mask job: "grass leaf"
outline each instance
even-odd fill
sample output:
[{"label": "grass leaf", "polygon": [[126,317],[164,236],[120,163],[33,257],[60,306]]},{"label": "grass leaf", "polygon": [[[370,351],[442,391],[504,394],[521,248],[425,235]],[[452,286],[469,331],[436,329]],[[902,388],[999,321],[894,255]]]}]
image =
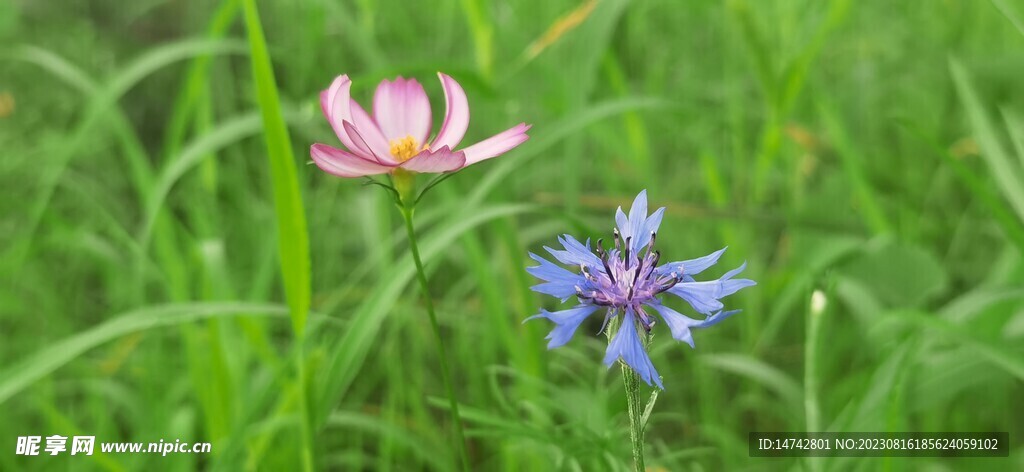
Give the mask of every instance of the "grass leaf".
[{"label": "grass leaf", "polygon": [[994,6],[998,9],[1003,16],[1006,17],[1019,32],[1024,36],[1024,22],[1019,15],[1019,13],[1009,6],[1006,0],[990,0]]},{"label": "grass leaf", "polygon": [[980,147],[982,156],[986,161],[1002,193],[1016,212],[1021,221],[1024,221],[1024,179],[1020,176],[1020,171],[1010,159],[998,135],[998,131],[986,111],[966,69],[955,58],[951,58],[949,62],[951,73],[963,106],[967,110],[968,117],[976,139]]},{"label": "grass leaf", "polygon": [[59,341],[52,343],[6,370],[0,377],[0,405],[36,381],[89,350],[107,342],[128,334],[159,327],[185,324],[199,320],[227,316],[284,314],[284,308],[278,305],[258,304],[239,302],[219,302],[215,303],[198,303],[178,304],[148,307],[121,314],[99,325]]},{"label": "grass leaf", "polygon": [[245,0],[244,7],[257,100],[262,114],[265,140],[270,166],[277,224],[279,256],[287,301],[291,311],[293,329],[298,336],[303,336],[310,303],[311,278],[308,236],[305,216],[289,132],[282,115],[278,93],[269,53],[254,0]]}]

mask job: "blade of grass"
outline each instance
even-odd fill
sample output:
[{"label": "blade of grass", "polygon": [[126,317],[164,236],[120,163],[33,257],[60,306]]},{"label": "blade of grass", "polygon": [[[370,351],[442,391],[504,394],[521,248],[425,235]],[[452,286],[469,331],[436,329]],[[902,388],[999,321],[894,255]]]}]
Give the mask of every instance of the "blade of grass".
[{"label": "blade of grass", "polygon": [[990,167],[991,172],[1004,196],[1016,212],[1020,220],[1024,222],[1024,181],[1008,155],[999,138],[994,124],[990,119],[973,84],[968,72],[956,58],[950,58],[949,65],[951,73],[963,106],[967,112],[970,123],[976,139],[980,147],[982,156]]},{"label": "blade of grass", "polygon": [[65,170],[74,156],[84,148],[83,144],[91,135],[123,95],[135,85],[148,76],[172,63],[202,54],[217,54],[236,53],[242,50],[239,43],[231,41],[184,40],[155,48],[145,53],[107,81],[107,86],[93,95],[82,120],[70,134],[68,141],[55,148],[48,158],[55,163],[42,175],[39,193],[33,200],[34,204],[30,212],[30,218],[24,229],[26,236],[21,239],[23,245],[12,245],[8,253],[13,251],[17,260],[14,266],[18,267],[27,255],[39,224],[49,205],[55,190]]},{"label": "blade of grass", "polygon": [[209,318],[231,316],[282,315],[286,312],[281,305],[258,304],[239,302],[219,302],[215,303],[187,303],[148,307],[116,315],[112,319],[85,331],[54,343],[38,351],[6,370],[0,377],[0,405],[33,383],[91,349],[117,338],[136,332],[164,326],[179,325]]},{"label": "blade of grass", "polygon": [[494,29],[486,13],[488,2],[481,0],[461,0],[461,5],[472,35],[476,61],[479,73],[486,78],[492,78],[493,70],[492,66],[494,53],[493,38]]},{"label": "blade of grass", "polygon": [[[630,151],[629,159],[633,159],[639,170],[641,181],[648,182],[653,181],[653,170],[647,128],[641,115],[635,111],[627,111],[622,118]],[[610,48],[603,57],[603,67],[607,80],[616,93],[624,97],[629,96],[629,86],[625,72],[616,54]]]},{"label": "blade of grass", "polygon": [[704,354],[699,356],[699,360],[704,364],[726,372],[737,374],[764,386],[773,391],[785,402],[790,406],[792,411],[802,410],[803,400],[803,392],[800,385],[785,372],[754,357],[741,354]]},{"label": "blade of grass", "polygon": [[749,5],[743,0],[734,0],[726,3],[727,8],[740,27],[742,38],[746,43],[746,47],[751,56],[757,78],[766,102],[771,103],[775,101],[777,79],[774,66],[771,60],[771,52],[764,38],[755,21]]},{"label": "blade of grass", "polygon": [[1004,107],[1002,114],[1009,134],[1022,169],[1024,169],[1024,120],[1017,114],[1010,109]]},{"label": "blade of grass", "polygon": [[819,54],[831,34],[845,19],[849,10],[850,0],[837,0],[828,2],[828,10],[825,18],[818,27],[799,55],[781,72],[781,93],[778,97],[779,101],[778,106],[783,116],[787,116],[792,108],[804,85],[811,65]]},{"label": "blade of grass", "polygon": [[292,311],[293,330],[300,338],[304,332],[310,301],[310,264],[307,228],[290,137],[282,112],[269,53],[254,0],[245,0],[244,5],[254,80],[256,87],[257,99],[262,117],[265,141],[270,165],[275,209],[277,217],[279,254],[287,301]]},{"label": "blade of grass", "polygon": [[942,148],[933,138],[926,137],[923,132],[911,123],[904,123],[907,130],[915,137],[924,143],[943,159],[963,185],[987,208],[1008,239],[1012,242],[1024,253],[1024,228],[1016,218],[1011,208],[994,192],[989,183],[946,149]]},{"label": "blade of grass", "polygon": [[275,211],[277,218],[278,253],[286,297],[290,310],[294,337],[298,352],[296,357],[299,406],[301,418],[301,462],[303,470],[311,472],[315,464],[304,352],[306,323],[311,299],[311,275],[307,226],[289,133],[282,114],[274,73],[255,0],[245,0],[243,4],[246,27],[249,42],[253,77],[255,84],[258,104],[262,114],[265,142],[270,165]]},{"label": "blade of grass", "polygon": [[990,0],[991,2],[1003,16],[1007,18],[1020,33],[1024,36],[1024,21],[1018,15],[1019,12],[1013,11],[1008,5],[1005,0]]},{"label": "blade of grass", "polygon": [[862,160],[864,156],[853,144],[848,137],[845,128],[830,105],[822,104],[819,110],[828,132],[842,161],[844,171],[854,190],[857,200],[861,207],[861,213],[865,223],[876,235],[890,233],[892,228],[878,200],[877,195],[867,177]]},{"label": "blade of grass", "polygon": [[882,317],[879,323],[873,329],[880,330],[891,329],[893,325],[905,324],[918,328],[926,329],[947,339],[970,349],[981,358],[1005,371],[1020,380],[1024,380],[1024,359],[1021,355],[1019,346],[1002,345],[980,337],[969,329],[967,325],[956,323],[934,315],[913,311],[904,311],[891,313]]},{"label": "blade of grass", "polygon": [[430,466],[430,470],[443,471],[455,470],[448,461],[441,460],[437,452],[438,445],[432,443],[434,438],[427,438],[411,434],[406,429],[363,413],[339,411],[332,414],[327,423],[330,428],[342,428],[348,431],[353,429],[365,431],[382,436],[389,437],[402,447],[413,453],[417,458]]},{"label": "blade of grass", "polygon": [[[153,185],[154,174],[152,164],[139,136],[115,99],[105,111],[99,110],[100,116],[110,115],[110,123],[123,151],[134,187],[138,193],[140,201],[148,201],[148,195]],[[77,67],[65,59],[47,50],[31,46],[23,46],[12,51],[11,57],[35,64],[50,72],[63,81],[93,98],[93,105],[108,92]],[[166,286],[172,300],[183,301],[187,299],[187,270],[180,262],[180,253],[172,232],[174,224],[171,218],[154,219],[147,222],[145,228],[166,228],[165,232],[157,230],[156,255],[168,282]],[[136,273],[143,274],[149,261],[144,257],[148,246],[148,231],[140,244],[132,244],[131,248],[142,251],[133,251],[137,256]],[[135,293],[137,303],[142,303],[145,297],[142,285],[146,278],[139,276],[135,279],[139,285]],[[65,155],[69,160],[73,154],[61,154],[62,150],[58,150],[57,156]]]},{"label": "blade of grass", "polygon": [[512,70],[518,70],[534,59],[546,49],[558,42],[564,36],[570,33],[590,16],[597,4],[597,0],[585,0],[574,9],[555,20],[542,35],[532,42],[523,52]]},{"label": "blade of grass", "polygon": [[[87,96],[96,95],[100,90],[100,86],[82,70],[64,58],[48,50],[32,46],[22,46],[14,49],[9,55],[10,58],[20,60],[37,65],[68,85],[80,91]],[[130,162],[144,163],[140,166],[130,165],[134,169],[143,171],[133,177],[133,181],[141,193],[151,185],[152,171],[148,165],[148,158],[141,143],[121,109],[115,105],[111,112],[113,116],[112,123],[115,131]],[[110,227],[120,230],[120,223],[108,212],[102,216],[113,223]],[[142,258],[142,252],[138,250],[139,246],[129,239],[124,240],[136,255]],[[88,198],[96,198],[96,195],[84,195]]]},{"label": "blade of grass", "polygon": [[262,126],[261,118],[255,111],[244,115],[226,120],[210,132],[199,138],[184,148],[180,154],[170,160],[161,171],[155,182],[148,191],[138,239],[140,246],[147,247],[155,222],[167,196],[181,177],[215,152],[259,132]]},{"label": "blade of grass", "polygon": [[[208,55],[200,55],[192,60],[183,80],[184,84],[175,100],[171,115],[164,136],[163,156],[167,157],[176,154],[184,140],[188,127],[189,120],[193,115],[207,85],[210,64],[212,57]],[[214,14],[207,29],[207,37],[211,39],[219,39],[224,37],[235,18],[239,5],[239,0],[224,0]]]}]

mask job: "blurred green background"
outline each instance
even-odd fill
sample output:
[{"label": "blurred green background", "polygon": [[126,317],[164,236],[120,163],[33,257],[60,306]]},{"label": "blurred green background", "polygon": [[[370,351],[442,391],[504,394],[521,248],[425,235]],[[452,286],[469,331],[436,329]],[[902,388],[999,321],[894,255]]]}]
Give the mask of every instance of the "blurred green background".
[{"label": "blurred green background", "polygon": [[[367,105],[377,82],[400,74],[424,82],[439,124],[444,102],[434,72],[443,70],[464,84],[472,111],[469,142],[525,121],[534,125],[530,141],[504,156],[466,169],[428,194],[416,215],[476,470],[625,470],[631,465],[621,375],[600,365],[605,342],[595,318],[565,347],[548,352],[543,338],[551,325],[521,320],[556,303],[529,290],[528,255],[567,231],[581,238],[607,237],[615,208],[647,188],[653,205],[669,207],[657,242],[668,260],[691,259],[730,246],[711,278],[745,261],[756,286],[724,300],[744,312],[715,328],[695,332],[695,351],[656,328],[652,357],[666,381],[648,431],[648,470],[1024,470],[1024,88],[1024,6],[1015,1],[540,1],[261,0],[258,4],[292,150],[271,157],[297,165],[297,178],[276,181],[301,192],[311,259],[309,332],[303,344],[292,333],[278,259],[277,220],[261,114],[277,101],[259,102],[241,1],[0,1],[0,414],[0,470],[296,470],[305,451],[322,470],[453,470],[453,442],[435,350],[398,213],[385,191],[326,175],[308,162],[312,142],[338,143],[319,110],[317,94],[342,72],[354,78],[353,96]],[[749,459],[748,431],[1009,431],[1010,459]],[[98,441],[209,441],[212,455],[15,456],[17,435],[95,435]],[[823,313],[809,314],[815,289],[828,300]]]}]

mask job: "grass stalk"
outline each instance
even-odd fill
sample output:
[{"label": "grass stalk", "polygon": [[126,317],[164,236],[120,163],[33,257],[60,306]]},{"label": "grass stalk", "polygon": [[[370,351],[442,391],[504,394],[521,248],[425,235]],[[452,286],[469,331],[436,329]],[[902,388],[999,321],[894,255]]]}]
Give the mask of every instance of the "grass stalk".
[{"label": "grass stalk", "polygon": [[290,310],[296,354],[297,385],[299,398],[300,428],[300,462],[303,471],[312,472],[315,463],[311,411],[307,391],[308,379],[305,358],[306,327],[311,295],[309,246],[305,215],[289,133],[282,114],[274,73],[255,0],[245,0],[244,5],[245,21],[248,34],[253,74],[259,107],[261,111],[266,145],[270,166],[278,234],[278,253],[286,297]]},{"label": "grass stalk", "polygon": [[[811,296],[807,319],[804,359],[804,402],[807,432],[819,432],[821,428],[820,409],[818,394],[819,387],[817,346],[820,333],[822,317],[825,311],[828,299],[824,293],[815,289]],[[812,457],[808,459],[810,470],[816,472],[822,470],[821,458]]]}]

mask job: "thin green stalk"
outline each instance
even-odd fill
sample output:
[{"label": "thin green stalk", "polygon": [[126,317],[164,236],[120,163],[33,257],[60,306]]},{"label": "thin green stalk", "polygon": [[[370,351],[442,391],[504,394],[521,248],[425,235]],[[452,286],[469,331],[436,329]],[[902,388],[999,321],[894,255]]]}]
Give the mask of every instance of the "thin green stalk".
[{"label": "thin green stalk", "polygon": [[458,404],[451,379],[445,347],[435,312],[427,281],[426,275],[420,255],[413,223],[413,208],[408,203],[399,205],[401,210],[408,236],[411,251],[416,268],[417,276],[421,288],[424,304],[428,313],[437,344],[437,350],[441,367],[442,378],[448,397],[457,441],[458,459],[461,463],[462,469],[466,471],[470,470],[469,463]]},{"label": "thin green stalk", "polygon": [[[805,348],[804,387],[806,426],[808,432],[821,432],[820,409],[818,397],[819,381],[817,373],[818,367],[817,346],[820,335],[822,316],[826,308],[827,300],[826,294],[816,289],[811,296],[807,319]],[[808,457],[809,470],[816,472],[822,470],[822,458]]]},{"label": "thin green stalk", "polygon": [[644,408],[641,402],[640,395],[640,382],[638,374],[630,367],[624,363],[620,362],[626,393],[628,413],[630,424],[630,434],[634,464],[636,472],[644,472],[645,470],[643,451],[644,445],[644,425],[642,421]]},{"label": "thin green stalk", "polygon": [[[633,459],[636,472],[645,472],[644,455],[644,438],[646,421],[656,397],[656,391],[646,406],[641,401],[641,385],[639,375],[623,361],[619,361],[622,373],[627,402],[627,409],[630,426],[630,435]],[[613,339],[618,329],[619,317],[613,315],[606,330],[609,342]],[[649,336],[641,331],[642,342],[645,350],[649,344]]]}]

